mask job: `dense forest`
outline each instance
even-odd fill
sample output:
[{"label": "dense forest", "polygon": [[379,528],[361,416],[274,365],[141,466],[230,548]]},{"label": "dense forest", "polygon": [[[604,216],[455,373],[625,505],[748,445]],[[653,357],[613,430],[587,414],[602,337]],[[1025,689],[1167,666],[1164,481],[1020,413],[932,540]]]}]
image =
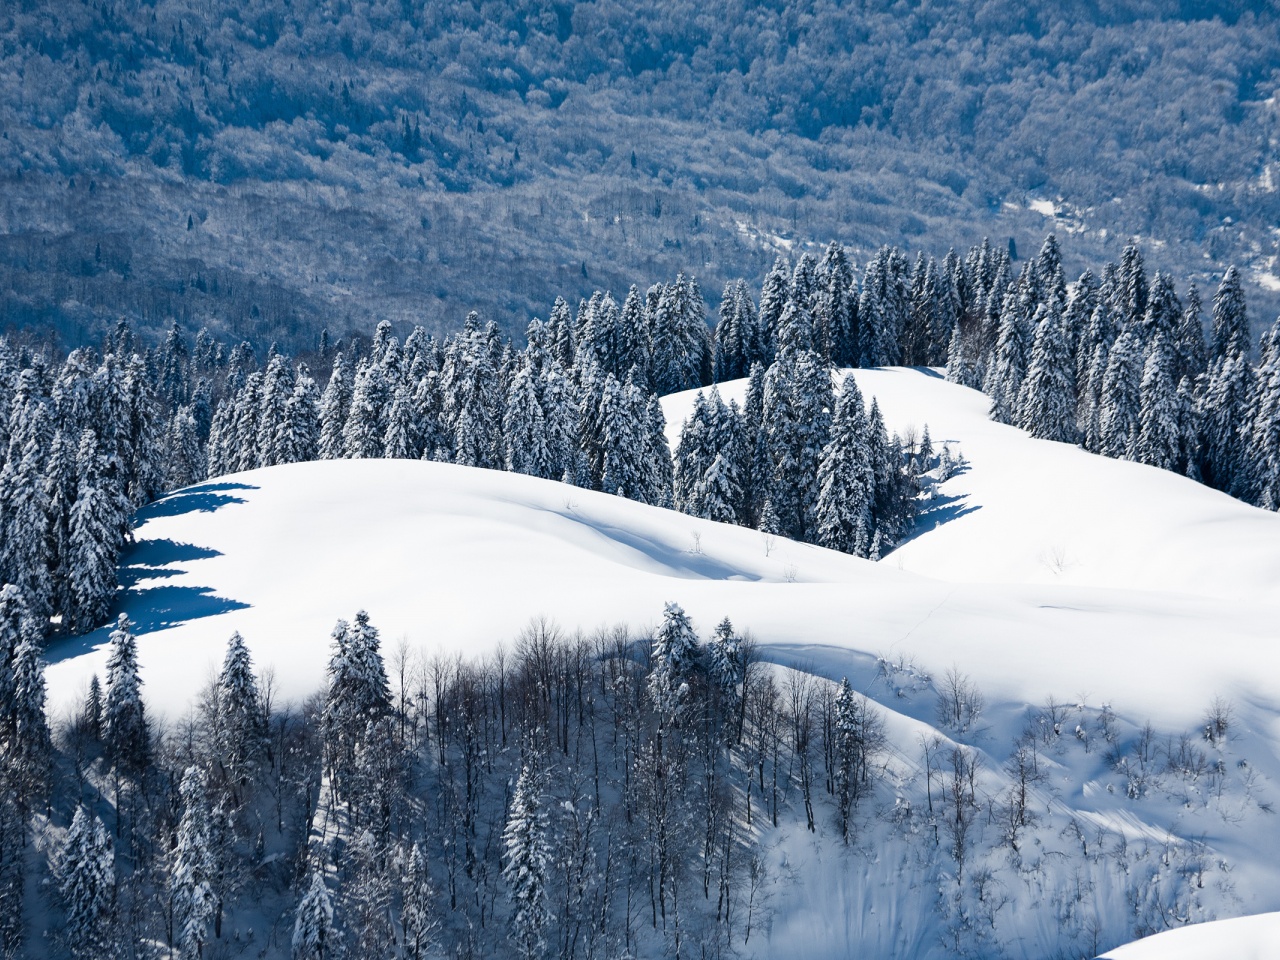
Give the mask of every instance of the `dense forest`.
[{"label": "dense forest", "polygon": [[[834,385],[836,368],[893,365],[946,366],[948,378],[990,394],[992,416],[1040,437],[1178,472],[1270,510],[1280,506],[1280,323],[1262,336],[1255,362],[1240,275],[1231,267],[1213,297],[1209,343],[1195,284],[1180,298],[1170,277],[1148,273],[1138,248],[1068,285],[1053,235],[1014,278],[1007,250],[987,244],[910,264],[899,248],[882,248],[858,279],[842,246],[831,242],[822,259],[777,260],[755,301],[742,279],[726,284],[713,330],[698,284],[683,275],[642,292],[633,284],[622,304],[601,291],[572,309],[558,298],[546,321],[532,320],[522,349],[471,313],[460,331],[439,341],[419,327],[401,344],[384,320],[368,342],[321,339],[308,359],[331,367],[323,388],[308,366],[270,347],[260,363],[248,341],[230,347],[201,330],[191,346],[175,321],[162,345],[139,350],[123,322],[98,351],[79,347],[64,358],[0,341],[0,581],[18,586],[43,634],[88,631],[104,621],[117,588],[116,566],[134,511],[162,494],[209,478],[281,463],[347,457],[428,459],[529,474],[878,559],[911,533],[924,473],[943,479],[962,465],[959,451],[933,449],[926,424],[921,437],[890,437],[874,397],[867,404],[851,378]],[[742,407],[712,391],[698,399],[674,452],[668,446],[659,395],[745,377],[750,382]]]},{"label": "dense forest", "polygon": [[470,308],[514,335],[558,294],[571,300],[690,270],[714,288],[740,274],[758,285],[778,253],[822,255],[806,238],[837,236],[860,264],[885,243],[965,249],[986,235],[1030,247],[1050,228],[1073,237],[1068,273],[1117,256],[1137,236],[1160,271],[1214,287],[1231,261],[1264,317],[1280,311],[1273,226],[1280,220],[1277,155],[1277,18],[1272,4],[1035,2],[897,3],[468,3],[441,5],[162,0],[141,6],[98,0],[22,1],[0,10],[0,326],[40,330],[68,348],[98,343],[123,314],[148,342],[162,337],[172,317],[228,341],[247,339],[303,351],[325,325],[342,336],[387,318],[402,338],[417,323],[440,337]]}]

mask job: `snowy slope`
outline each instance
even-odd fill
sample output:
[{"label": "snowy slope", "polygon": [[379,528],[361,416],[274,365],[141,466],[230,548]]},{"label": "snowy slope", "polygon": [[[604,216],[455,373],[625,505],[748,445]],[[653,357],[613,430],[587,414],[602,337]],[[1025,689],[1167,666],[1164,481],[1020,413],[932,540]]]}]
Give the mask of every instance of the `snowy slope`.
[{"label": "snowy slope", "polygon": [[1202,924],[1167,932],[1112,950],[1105,955],[1108,960],[1202,960],[1219,957],[1235,960],[1274,960],[1280,956],[1280,914],[1272,913]]},{"label": "snowy slope", "polygon": [[[1162,872],[1169,890],[1196,856],[1211,864],[1198,919],[1280,909],[1280,844],[1266,808],[1280,800],[1280,593],[1280,520],[1170,474],[1092,456],[987,422],[982,396],[916,370],[858,371],[863,394],[878,396],[892,430],[928,422],[936,444],[956,441],[972,466],[947,482],[918,536],[879,564],[530,477],[415,461],[331,461],[250,471],[181,491],[143,511],[137,545],[125,559],[123,608],[137,622],[144,691],[152,712],[176,720],[217,667],[231,631],[241,631],[259,667],[273,667],[282,701],[307,697],[322,684],[332,624],[364,607],[381,631],[388,656],[401,641],[430,655],[484,655],[542,614],[568,630],[655,623],[666,600],[681,602],[704,637],[723,616],[754,635],[767,659],[837,679],[844,674],[885,709],[892,747],[887,761],[903,795],[922,809],[918,741],[932,732],[936,678],[956,664],[986,693],[988,711],[966,741],[983,754],[988,793],[998,795],[1011,742],[1049,695],[1067,706],[1066,735],[1044,747],[1052,779],[1036,790],[1043,821],[1027,853],[1053,863],[1078,833],[1130,844],[1129,877]],[[797,878],[772,892],[775,915],[762,955],[939,956],[938,880],[921,861],[879,862],[874,831],[861,849],[835,849],[786,824],[768,841],[776,876]],[[1196,730],[1215,695],[1232,701],[1236,714],[1230,742],[1214,752],[1229,771],[1215,797],[1208,780],[1169,781],[1136,804],[1097,746],[1070,737],[1076,723],[1093,731],[1100,706],[1111,705],[1125,749],[1148,718],[1161,736]],[[50,648],[50,703],[55,712],[68,710],[105,661],[106,629]],[[1130,911],[1113,869],[1101,860],[1089,867],[1105,948],[1133,936]],[[1043,956],[1059,935],[1058,925],[1014,904],[1001,922],[1026,956]],[[1014,895],[1061,899],[1073,877],[1049,872],[1033,881],[991,861]],[[674,435],[692,396],[676,395],[665,404]]]},{"label": "snowy slope", "polygon": [[[958,582],[1054,584],[1146,590],[1201,596],[1280,599],[1280,515],[1264,512],[1175,474],[1142,465],[1103,458],[1065,444],[1033,440],[1022,430],[988,420],[989,399],[979,392],[946,382],[935,370],[891,368],[852,371],[867,404],[877,397],[889,431],[929,428],[935,450],[947,441],[964,453],[971,469],[947,481],[931,514],[922,519],[920,534],[885,560],[904,570]],[[689,391],[664,398],[669,440],[673,448],[698,391]],[[724,400],[744,400],[747,381],[736,381],[719,387]]]}]

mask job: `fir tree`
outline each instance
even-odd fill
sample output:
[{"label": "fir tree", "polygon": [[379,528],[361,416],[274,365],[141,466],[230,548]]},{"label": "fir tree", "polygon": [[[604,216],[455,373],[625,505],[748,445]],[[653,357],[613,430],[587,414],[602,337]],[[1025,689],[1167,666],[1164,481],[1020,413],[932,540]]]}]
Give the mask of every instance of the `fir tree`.
[{"label": "fir tree", "polygon": [[107,662],[107,686],[102,718],[104,747],[107,758],[114,768],[134,777],[144,771],[150,758],[150,734],[140,690],[142,683],[138,673],[136,641],[131,631],[133,626],[126,614],[120,614],[116,626],[110,637],[110,650]]},{"label": "fir tree", "polygon": [[325,960],[339,955],[339,946],[337,934],[333,924],[333,906],[321,872],[313,869],[307,891],[297,906],[292,942],[293,960]]},{"label": "fir tree", "polygon": [[1122,459],[1132,459],[1140,423],[1142,358],[1136,338],[1130,333],[1125,333],[1116,340],[1103,377],[1099,412],[1100,452],[1105,456]]},{"label": "fir tree", "polygon": [[66,909],[64,939],[73,956],[82,960],[103,960],[112,956],[116,939],[111,926],[115,885],[114,854],[108,834],[102,822],[83,805],[77,808],[57,860],[56,871],[61,897]]},{"label": "fir tree", "polygon": [[547,819],[539,778],[530,763],[525,763],[516,783],[502,839],[505,857],[502,874],[508,888],[508,897],[513,906],[512,922],[513,938],[526,960],[533,960],[543,949],[545,931],[550,922],[549,901],[550,874],[552,857]]},{"label": "fir tree", "polygon": [[187,767],[181,782],[180,791],[183,809],[170,859],[170,894],[173,906],[176,938],[182,957],[200,957],[209,935],[209,926],[214,916],[217,900],[211,885],[214,869],[208,828],[210,815],[203,774],[197,766]]},{"label": "fir tree", "polygon": [[331,375],[322,397],[320,408],[320,420],[319,457],[326,459],[336,459],[345,456],[344,432],[352,396],[352,385],[348,377],[344,355],[338,352],[334,358]]},{"label": "fir tree", "polygon": [[1058,311],[1056,298],[1050,298],[1049,303],[1039,309],[1035,337],[1026,379],[1021,392],[1019,425],[1034,437],[1070,443],[1076,440],[1076,410],[1077,404],[1074,363],[1062,318]]},{"label": "fir tree", "polygon": [[1019,420],[1018,402],[1029,362],[1034,332],[1030,284],[1024,274],[1020,294],[1006,296],[1001,309],[999,329],[994,358],[988,369],[984,390],[992,399],[990,417],[998,422],[1016,424]]},{"label": "fir tree", "polygon": [[[1178,393],[1171,377],[1174,359],[1165,334],[1159,332],[1152,344],[1144,366],[1140,391],[1140,421],[1134,456],[1137,461],[1168,470],[1175,469],[1179,456]],[[1154,289],[1151,302],[1156,302]]]},{"label": "fir tree", "polygon": [[871,515],[874,476],[865,440],[866,426],[862,399],[853,376],[844,378],[833,421],[830,440],[824,449],[818,473],[819,493],[816,509],[817,541],[819,545],[864,557],[868,555],[873,531]]}]

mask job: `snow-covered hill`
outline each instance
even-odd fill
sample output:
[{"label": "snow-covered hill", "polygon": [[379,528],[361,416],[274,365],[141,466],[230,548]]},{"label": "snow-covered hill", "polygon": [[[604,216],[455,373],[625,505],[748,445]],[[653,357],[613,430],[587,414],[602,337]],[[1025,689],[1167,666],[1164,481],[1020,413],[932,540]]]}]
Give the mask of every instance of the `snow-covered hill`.
[{"label": "snow-covered hill", "polygon": [[[1064,733],[1043,735],[1048,780],[1035,790],[1043,820],[1021,861],[1043,864],[1027,875],[994,858],[991,867],[1012,901],[1069,903],[1070,873],[1052,866],[1083,842],[1090,903],[1076,906],[1078,930],[1093,915],[1108,947],[1132,932],[1134,905],[1124,877],[1155,871],[1146,889],[1169,892],[1200,864],[1194,920],[1280,908],[1280,848],[1267,809],[1280,799],[1280,519],[1167,473],[1093,456],[986,421],[984,398],[924,371],[875,370],[856,373],[865,397],[877,396],[892,430],[928,423],[935,445],[949,441],[964,453],[970,468],[942,484],[914,539],[876,563],[547,481],[427,462],[374,460],[297,464],[230,476],[173,494],[144,511],[125,569],[123,608],[138,624],[144,692],[153,711],[176,719],[212,673],[233,630],[242,632],[259,666],[273,667],[282,699],[305,698],[322,684],[333,623],[367,608],[390,653],[399,643],[444,655],[481,655],[511,641],[533,616],[547,616],[568,630],[655,622],[666,600],[682,604],[704,637],[723,616],[754,635],[767,659],[851,682],[885,707],[892,750],[888,762],[902,802],[923,806],[918,745],[935,723],[936,679],[955,666],[985,693],[988,707],[978,727],[958,736],[983,754],[989,796],[1000,794],[1012,741],[1029,724],[1046,723],[1045,699],[1056,698]],[[930,956],[939,949],[938,878],[926,864],[879,858],[879,845],[908,819],[871,828],[856,852],[834,849],[784,825],[770,841],[776,878],[773,926],[760,951],[809,955]],[[1161,737],[1198,731],[1215,696],[1234,705],[1230,738],[1208,754],[1218,773],[1172,774],[1160,789],[1134,788],[1105,754],[1127,751],[1148,719]],[[104,630],[50,649],[50,706],[65,711],[105,663]],[[1068,920],[1013,908],[1002,917],[1001,937],[1020,944],[1014,955],[1041,956]],[[678,394],[665,402],[673,437],[693,398]],[[1105,745],[1096,730],[1103,705],[1115,712],[1116,743]],[[1143,916],[1166,917],[1159,901]]]}]

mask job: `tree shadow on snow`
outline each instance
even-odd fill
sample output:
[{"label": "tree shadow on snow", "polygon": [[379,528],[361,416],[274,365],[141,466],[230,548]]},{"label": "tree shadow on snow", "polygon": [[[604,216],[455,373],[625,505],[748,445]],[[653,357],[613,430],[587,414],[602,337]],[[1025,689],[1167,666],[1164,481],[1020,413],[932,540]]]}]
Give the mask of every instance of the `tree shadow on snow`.
[{"label": "tree shadow on snow", "polygon": [[967,505],[967,495],[953,496],[940,495],[927,502],[925,508],[918,513],[911,529],[896,546],[900,546],[944,524],[981,509],[981,505]]},{"label": "tree shadow on snow", "polygon": [[223,483],[207,483],[184,489],[168,495],[140,509],[136,515],[136,522],[140,524],[150,519],[179,516],[196,512],[212,512],[226,505],[244,503],[244,498],[236,496],[230,491],[257,490],[256,486],[240,483],[227,482]]},{"label": "tree shadow on snow", "polygon": [[127,589],[147,580],[171,578],[183,574],[185,570],[169,568],[173,564],[216,557],[221,555],[220,551],[165,539],[145,539],[127,549],[121,559],[121,567],[118,578],[121,586]]},{"label": "tree shadow on snow", "polygon": [[108,642],[116,614],[125,612],[134,624],[133,633],[138,636],[165,629],[193,620],[247,608],[249,604],[214,595],[211,588],[169,585],[126,590],[118,598],[109,624],[82,636],[55,641],[45,652],[45,659],[50,663],[56,663],[82,655]]}]

